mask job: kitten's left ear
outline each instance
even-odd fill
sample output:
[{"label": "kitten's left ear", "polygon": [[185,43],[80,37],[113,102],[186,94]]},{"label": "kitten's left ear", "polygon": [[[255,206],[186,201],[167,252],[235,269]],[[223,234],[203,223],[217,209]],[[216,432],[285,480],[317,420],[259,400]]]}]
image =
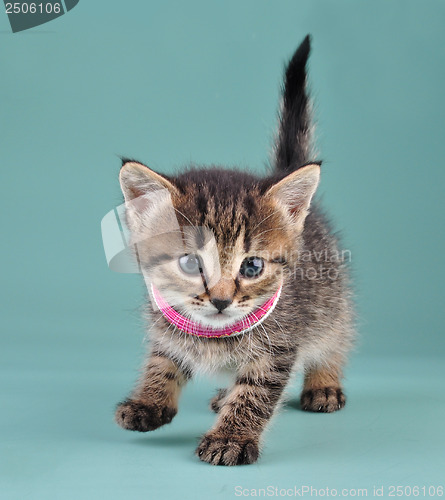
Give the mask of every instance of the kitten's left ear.
[{"label": "kitten's left ear", "polygon": [[266,195],[270,196],[280,203],[284,205],[297,224],[302,226],[307,215],[310,204],[319,182],[320,176],[320,164],[311,164],[300,168],[287,176],[275,184],[267,191]]},{"label": "kitten's left ear", "polygon": [[164,226],[163,231],[167,227],[174,227],[177,223],[172,205],[172,196],[178,195],[178,190],[169,179],[155,172],[144,165],[133,161],[125,161],[121,169],[119,178],[122,191],[125,199],[126,215],[127,224],[132,231],[134,231],[141,227],[150,226],[154,232],[161,231],[160,226]]},{"label": "kitten's left ear", "polygon": [[122,191],[127,202],[161,189],[168,189],[171,195],[177,193],[176,187],[165,177],[155,172],[141,163],[130,161],[124,161],[120,173],[119,178]]}]

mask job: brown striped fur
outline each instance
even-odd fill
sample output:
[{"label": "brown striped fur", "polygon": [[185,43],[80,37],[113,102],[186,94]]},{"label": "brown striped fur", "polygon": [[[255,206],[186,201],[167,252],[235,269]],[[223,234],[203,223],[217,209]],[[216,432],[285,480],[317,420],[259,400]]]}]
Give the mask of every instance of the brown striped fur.
[{"label": "brown striped fur", "polygon": [[[347,263],[342,259],[338,242],[318,206],[311,201],[318,183],[320,167],[317,163],[308,164],[309,144],[308,100],[305,91],[305,67],[310,45],[307,37],[287,67],[274,173],[268,177],[259,177],[247,172],[216,167],[190,168],[175,176],[163,176],[136,162],[125,161],[119,178],[128,207],[127,217],[142,269],[178,310],[198,321],[222,321],[233,322],[254,310],[272,296],[282,283],[282,293],[274,311],[258,326],[242,335],[220,338],[195,337],[175,329],[147,300],[150,340],[148,359],[139,383],[131,396],[116,408],[116,421],[124,428],[143,432],[151,430],[171,421],[177,411],[180,390],[189,379],[199,372],[231,371],[234,384],[218,392],[211,402],[211,408],[218,414],[214,427],[203,436],[196,451],[200,459],[212,464],[231,465],[255,462],[258,458],[263,431],[278,408],[293,374],[300,369],[304,374],[304,386],[301,398],[302,410],[332,412],[344,406],[345,400],[341,386],[341,371],[354,337]],[[200,252],[205,238],[198,228],[204,228],[214,239],[221,271],[215,279],[201,276],[195,280],[181,274],[178,263],[182,245],[196,245]],[[239,273],[244,258],[253,256],[264,259],[264,272],[256,278],[247,278]],[[142,195],[159,192],[164,189],[167,201],[151,205],[145,201],[130,205]],[[172,207],[178,231],[156,236],[168,225],[168,207]],[[217,314],[215,300],[230,303],[226,310]]]}]

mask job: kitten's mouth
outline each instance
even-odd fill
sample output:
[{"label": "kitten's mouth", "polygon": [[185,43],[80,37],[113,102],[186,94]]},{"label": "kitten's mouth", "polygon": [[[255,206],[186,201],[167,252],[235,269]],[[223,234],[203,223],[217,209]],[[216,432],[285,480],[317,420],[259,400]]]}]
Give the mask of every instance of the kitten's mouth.
[{"label": "kitten's mouth", "polygon": [[221,312],[216,312],[205,314],[195,315],[194,321],[197,323],[201,323],[206,326],[213,329],[226,327],[240,320],[247,315],[245,314],[241,314]]},{"label": "kitten's mouth", "polygon": [[[269,315],[275,307],[279,299],[282,288],[281,284],[273,296],[268,299],[265,303],[254,311],[229,325],[218,327],[211,327],[192,320],[184,316],[174,309],[161,295],[152,283],[151,288],[151,293],[155,303],[166,320],[182,332],[192,335],[213,338],[233,336],[242,334],[260,325]],[[223,313],[215,313],[206,317],[210,319],[221,320],[225,317],[229,317]]]},{"label": "kitten's mouth", "polygon": [[212,319],[220,320],[224,318],[229,318],[229,316],[225,313],[221,311],[219,311],[219,312],[206,315],[207,318]]}]

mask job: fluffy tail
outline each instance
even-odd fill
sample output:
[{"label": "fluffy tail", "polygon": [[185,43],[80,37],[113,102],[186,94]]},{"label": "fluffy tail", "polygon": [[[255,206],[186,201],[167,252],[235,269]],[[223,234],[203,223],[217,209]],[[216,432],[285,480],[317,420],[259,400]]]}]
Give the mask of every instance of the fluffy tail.
[{"label": "fluffy tail", "polygon": [[310,156],[311,150],[311,126],[310,105],[306,88],[306,65],[310,51],[310,35],[307,35],[286,67],[278,134],[275,153],[275,167],[278,172],[290,173],[311,160]]}]

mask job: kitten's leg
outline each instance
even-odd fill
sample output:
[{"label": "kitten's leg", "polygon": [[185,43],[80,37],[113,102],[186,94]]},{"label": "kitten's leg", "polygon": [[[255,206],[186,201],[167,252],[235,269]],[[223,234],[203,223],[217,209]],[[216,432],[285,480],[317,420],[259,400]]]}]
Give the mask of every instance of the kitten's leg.
[{"label": "kitten's leg", "polygon": [[178,401],[180,392],[190,375],[182,370],[170,359],[165,355],[157,353],[150,356],[140,382],[131,397],[118,405],[115,416],[117,423],[125,429],[143,432],[150,431],[170,422],[177,413]]},{"label": "kitten's leg", "polygon": [[259,441],[262,433],[277,406],[286,384],[287,384],[293,363],[293,359],[285,359],[278,357],[265,359],[250,363],[246,368],[239,372],[234,385],[221,402],[221,405],[216,423],[210,431],[204,435],[196,451],[201,460],[216,465],[228,465],[247,464],[255,462],[259,455]]},{"label": "kitten's leg", "polygon": [[346,399],[343,393],[340,381],[341,377],[341,370],[339,366],[334,365],[329,367],[324,367],[312,368],[306,371],[304,381],[304,385],[301,397],[301,406],[304,411],[320,412],[329,413],[339,410],[345,406]]},{"label": "kitten's leg", "polygon": [[228,393],[228,389],[221,388],[223,389],[218,389],[217,393],[210,401],[210,409],[216,413],[220,411],[222,404],[223,400],[227,395]]}]

